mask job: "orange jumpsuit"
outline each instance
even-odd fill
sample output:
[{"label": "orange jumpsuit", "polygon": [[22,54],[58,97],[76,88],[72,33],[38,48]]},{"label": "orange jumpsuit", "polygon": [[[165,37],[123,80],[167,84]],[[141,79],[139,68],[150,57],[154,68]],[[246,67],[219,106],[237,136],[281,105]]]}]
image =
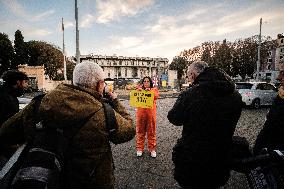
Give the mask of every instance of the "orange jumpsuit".
[{"label": "orange jumpsuit", "polygon": [[145,137],[147,133],[148,145],[148,149],[150,152],[154,150],[156,150],[156,100],[157,100],[159,96],[158,89],[156,88],[151,88],[151,90],[149,90],[154,92],[154,102],[153,107],[152,109],[148,108],[137,108],[136,113],[136,147],[137,151],[143,151],[144,149]]}]

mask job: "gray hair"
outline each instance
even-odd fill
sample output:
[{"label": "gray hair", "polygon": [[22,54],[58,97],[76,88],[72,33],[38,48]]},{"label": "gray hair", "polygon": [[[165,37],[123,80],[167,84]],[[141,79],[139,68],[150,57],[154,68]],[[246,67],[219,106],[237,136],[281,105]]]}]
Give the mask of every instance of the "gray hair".
[{"label": "gray hair", "polygon": [[208,64],[206,62],[198,60],[199,61],[195,61],[191,64],[190,65],[192,68],[196,70],[198,74],[202,73],[207,66],[208,68]]},{"label": "gray hair", "polygon": [[104,79],[105,78],[103,69],[97,64],[93,62],[89,61],[84,61],[84,62],[77,64],[74,69],[73,74],[73,84],[76,86],[82,86],[87,88],[91,88],[97,85],[97,82]]}]

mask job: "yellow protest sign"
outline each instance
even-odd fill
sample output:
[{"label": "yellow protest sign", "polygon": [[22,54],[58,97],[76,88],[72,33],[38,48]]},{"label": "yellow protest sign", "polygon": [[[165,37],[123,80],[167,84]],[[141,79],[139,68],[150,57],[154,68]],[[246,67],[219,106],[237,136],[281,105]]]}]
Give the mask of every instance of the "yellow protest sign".
[{"label": "yellow protest sign", "polygon": [[154,96],[154,92],[150,91],[142,90],[140,91],[136,90],[132,90],[130,93],[130,106],[144,108],[153,108]]},{"label": "yellow protest sign", "polygon": [[162,83],[162,87],[166,87],[167,85],[166,86],[167,82],[168,81],[163,80]]}]

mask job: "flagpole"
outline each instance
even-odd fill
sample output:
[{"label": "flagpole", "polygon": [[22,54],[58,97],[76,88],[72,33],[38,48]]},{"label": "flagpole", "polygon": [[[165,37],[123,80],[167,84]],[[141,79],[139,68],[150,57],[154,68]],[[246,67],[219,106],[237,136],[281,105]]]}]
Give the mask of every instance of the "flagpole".
[{"label": "flagpole", "polygon": [[62,19],[62,25],[63,39],[63,56],[64,70],[64,80],[67,80],[66,67],[66,63],[65,52],[65,48],[64,33],[64,26],[63,17]]},{"label": "flagpole", "polygon": [[76,64],[79,64],[80,62],[80,58],[79,43],[79,36],[78,21],[78,13],[77,0],[75,0],[75,13],[76,29],[76,61],[77,59]]}]

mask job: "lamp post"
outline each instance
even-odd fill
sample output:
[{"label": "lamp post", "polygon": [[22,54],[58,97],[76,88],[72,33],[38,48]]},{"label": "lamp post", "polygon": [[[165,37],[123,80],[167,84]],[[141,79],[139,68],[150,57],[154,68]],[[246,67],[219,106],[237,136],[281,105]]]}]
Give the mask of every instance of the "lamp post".
[{"label": "lamp post", "polygon": [[256,77],[256,81],[259,81],[259,76],[260,62],[260,56],[261,42],[261,33],[262,21],[262,17],[260,20],[260,29],[259,38],[258,51],[258,55],[257,66]]},{"label": "lamp post", "polygon": [[62,20],[62,25],[63,39],[63,56],[64,70],[64,80],[67,80],[66,68],[66,64],[65,49],[64,34],[64,26],[63,17]]}]

